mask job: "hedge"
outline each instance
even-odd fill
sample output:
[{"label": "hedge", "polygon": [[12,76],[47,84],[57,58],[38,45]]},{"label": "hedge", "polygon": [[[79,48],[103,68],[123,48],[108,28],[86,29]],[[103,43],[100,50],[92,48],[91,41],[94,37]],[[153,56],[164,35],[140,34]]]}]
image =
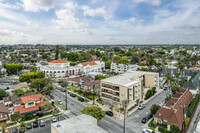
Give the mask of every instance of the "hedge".
[{"label": "hedge", "polygon": [[193,99],[187,111],[187,116],[191,118],[192,115],[195,109],[195,108],[198,103],[200,96],[199,94],[196,94],[195,98]]},{"label": "hedge", "polygon": [[160,126],[159,125],[158,131],[160,131],[162,133],[168,133],[170,132],[166,129],[164,128],[166,127]]}]

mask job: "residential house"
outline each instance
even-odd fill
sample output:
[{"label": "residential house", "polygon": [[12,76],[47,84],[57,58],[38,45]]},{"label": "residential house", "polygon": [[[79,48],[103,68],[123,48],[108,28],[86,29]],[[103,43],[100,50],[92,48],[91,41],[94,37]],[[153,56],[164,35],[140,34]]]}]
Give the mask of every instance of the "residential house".
[{"label": "residential house", "polygon": [[162,122],[166,122],[167,124],[168,125],[176,125],[181,129],[182,129],[183,121],[185,117],[185,114],[183,114],[183,109],[185,113],[187,109],[193,98],[193,96],[191,92],[187,89],[181,89],[181,91],[176,93],[166,104],[166,105],[162,107],[158,110],[154,116],[154,119],[157,123],[162,124],[164,123]]},{"label": "residential house", "polygon": [[18,112],[22,115],[25,115],[35,113],[39,111],[40,106],[41,106],[48,102],[49,101],[43,101],[43,95],[41,94],[35,94],[37,95],[33,95],[20,97],[20,106],[18,106],[14,108],[14,112]]},{"label": "residential house", "polygon": [[100,89],[100,80],[95,80],[93,81],[87,81],[83,83],[82,88],[85,90],[93,91],[93,87],[95,90]]},{"label": "residential house", "polygon": [[0,103],[0,126],[5,125],[7,120],[9,119],[9,117],[10,111],[9,111],[7,107],[6,109],[6,106],[4,104]]},{"label": "residential house", "polygon": [[19,105],[20,99],[17,95],[11,95],[13,96],[3,97],[3,103],[6,107],[11,108],[15,106]]}]

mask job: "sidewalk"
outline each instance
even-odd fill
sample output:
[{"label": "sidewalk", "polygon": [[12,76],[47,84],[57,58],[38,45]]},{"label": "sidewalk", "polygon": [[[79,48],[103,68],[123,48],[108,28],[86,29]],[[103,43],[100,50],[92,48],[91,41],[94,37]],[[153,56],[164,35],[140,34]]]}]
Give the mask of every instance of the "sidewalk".
[{"label": "sidewalk", "polygon": [[195,113],[191,122],[189,126],[189,130],[188,128],[187,133],[194,133],[194,132],[196,129],[196,127],[200,119],[200,103],[199,103]]}]

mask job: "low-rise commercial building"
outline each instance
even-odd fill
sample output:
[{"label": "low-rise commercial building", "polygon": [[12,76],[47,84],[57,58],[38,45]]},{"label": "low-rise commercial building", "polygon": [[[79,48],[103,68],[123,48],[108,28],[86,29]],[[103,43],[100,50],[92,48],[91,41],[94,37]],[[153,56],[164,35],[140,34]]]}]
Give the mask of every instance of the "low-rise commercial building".
[{"label": "low-rise commercial building", "polygon": [[128,108],[136,104],[139,104],[140,101],[144,100],[146,92],[153,87],[157,87],[155,88],[159,89],[159,74],[157,73],[152,72],[134,71],[127,71],[125,73],[101,80],[101,85],[100,94],[103,101],[107,103],[114,102],[116,107],[122,107],[122,102],[126,100],[127,102],[128,100]]}]

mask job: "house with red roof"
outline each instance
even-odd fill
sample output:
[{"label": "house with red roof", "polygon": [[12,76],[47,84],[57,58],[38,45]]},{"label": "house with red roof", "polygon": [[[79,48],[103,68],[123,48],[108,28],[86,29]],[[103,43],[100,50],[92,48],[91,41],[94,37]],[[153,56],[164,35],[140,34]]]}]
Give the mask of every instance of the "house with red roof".
[{"label": "house with red roof", "polygon": [[15,107],[13,112],[16,113],[14,112],[18,112],[22,115],[25,115],[35,113],[39,111],[40,106],[41,106],[48,102],[49,101],[43,101],[43,95],[41,94],[35,94],[37,95],[33,95],[20,97],[20,106]]},{"label": "house with red roof", "polygon": [[193,96],[191,92],[187,89],[181,89],[181,91],[176,93],[165,105],[158,110],[154,116],[154,119],[157,123],[162,124],[164,123],[162,122],[166,122],[167,124],[168,125],[176,125],[181,129],[182,129],[183,121],[185,117],[185,113],[184,115],[183,112],[187,112],[186,111],[193,98]]}]

